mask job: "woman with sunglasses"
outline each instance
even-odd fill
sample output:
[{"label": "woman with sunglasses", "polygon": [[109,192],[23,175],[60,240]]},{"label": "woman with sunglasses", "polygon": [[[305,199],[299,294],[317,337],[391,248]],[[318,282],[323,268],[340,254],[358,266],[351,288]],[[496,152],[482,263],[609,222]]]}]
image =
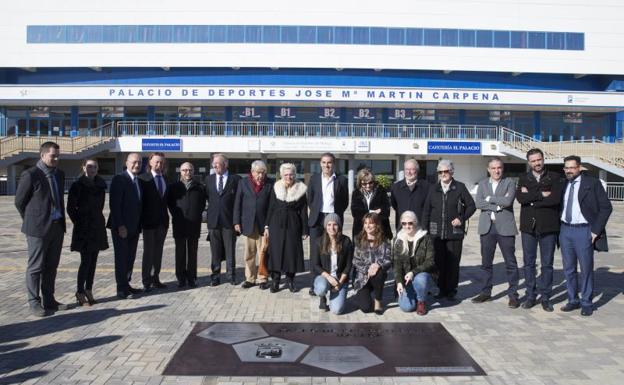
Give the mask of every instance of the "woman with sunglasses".
[{"label": "woman with sunglasses", "polygon": [[370,213],[377,213],[380,217],[384,233],[387,239],[392,239],[392,233],[389,220],[390,212],[390,204],[387,192],[385,188],[377,183],[374,175],[371,170],[364,168],[358,172],[356,182],[356,189],[353,191],[351,199],[351,210],[353,218],[352,235],[354,239],[362,230],[363,224],[362,220],[365,214]]},{"label": "woman with sunglasses", "polygon": [[466,228],[466,221],[473,215],[476,210],[475,202],[464,184],[454,179],[454,166],[450,160],[443,159],[437,164],[438,183],[430,187],[423,209],[422,227],[427,230],[433,240],[434,248],[434,260],[439,273],[438,284],[440,291],[437,298],[445,297],[450,300],[454,300],[457,293],[459,277],[459,269],[463,244]]},{"label": "woman with sunglasses", "polygon": [[71,185],[68,196],[67,207],[67,212],[74,226],[72,231],[71,250],[80,252],[81,261],[78,269],[76,298],[79,305],[84,306],[90,306],[96,303],[92,291],[97,260],[99,251],[109,248],[108,244],[104,217],[102,213],[104,205],[107,186],[103,178],[98,175],[98,162],[94,159],[87,159],[82,164],[83,175]]},{"label": "woman with sunglasses", "polygon": [[[391,247],[384,234],[379,214],[374,213],[366,213],[363,219],[363,229],[357,237],[355,241],[355,246],[353,260],[353,264],[355,271],[355,279],[353,283],[353,287],[357,292],[354,297],[357,307],[365,313],[374,312],[379,315],[383,314],[383,303],[382,305],[383,291],[387,272],[391,265],[390,251]],[[374,299],[370,298],[372,293]]]},{"label": "woman with sunglasses", "polygon": [[411,211],[405,211],[400,218],[401,229],[397,234],[392,250],[394,271],[398,296],[398,302],[400,309],[406,312],[416,311],[421,316],[427,314],[426,301],[428,293],[435,284],[433,278],[435,267],[433,253],[433,244],[426,230],[420,228],[416,214]]}]

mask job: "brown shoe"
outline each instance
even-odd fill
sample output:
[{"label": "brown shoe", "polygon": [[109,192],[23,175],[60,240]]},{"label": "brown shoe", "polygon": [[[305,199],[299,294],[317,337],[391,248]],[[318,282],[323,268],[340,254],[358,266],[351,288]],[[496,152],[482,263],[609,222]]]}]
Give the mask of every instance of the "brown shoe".
[{"label": "brown shoe", "polygon": [[93,305],[97,303],[93,295],[92,290],[85,290],[85,294],[88,301],[90,305]]},{"label": "brown shoe", "polygon": [[76,293],[76,297],[77,301],[80,306],[91,306],[85,294],[86,293]]},{"label": "brown shoe", "polygon": [[418,301],[417,304],[416,312],[418,315],[423,316],[427,314],[427,312],[426,303],[423,301]]}]

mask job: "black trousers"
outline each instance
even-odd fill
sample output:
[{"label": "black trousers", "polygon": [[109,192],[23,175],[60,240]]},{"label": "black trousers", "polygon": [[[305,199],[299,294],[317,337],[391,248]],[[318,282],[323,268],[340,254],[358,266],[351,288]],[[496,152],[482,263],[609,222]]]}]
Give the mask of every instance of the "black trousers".
[{"label": "black trousers", "polygon": [[143,229],[143,235],[144,247],[142,263],[142,281],[144,286],[148,287],[156,282],[160,282],[159,276],[161,269],[164,244],[168,229],[167,226],[162,225],[153,229]]},{"label": "black trousers", "polygon": [[137,247],[139,239],[139,234],[128,237],[124,239],[119,236],[116,230],[111,230],[114,248],[115,274],[117,291],[127,293],[129,290],[132,273],[135,260]]},{"label": "black trousers", "polygon": [[175,272],[177,280],[181,283],[184,283],[197,280],[197,262],[198,238],[175,238]]},{"label": "black trousers", "polygon": [[355,304],[362,312],[367,313],[373,312],[374,308],[374,301],[370,294],[373,294],[375,300],[381,301],[383,297],[383,291],[387,274],[385,271],[379,270],[377,274],[368,280],[366,284],[358,291],[354,297]]},{"label": "black trousers", "polygon": [[459,280],[459,275],[461,255],[462,251],[463,239],[455,240],[443,240],[439,238],[434,238],[434,260],[439,272],[438,285],[440,291],[440,295],[456,294]]},{"label": "black trousers", "polygon": [[31,306],[39,306],[41,303],[40,291],[43,298],[43,306],[50,306],[54,305],[55,280],[60,259],[64,235],[62,225],[58,222],[53,222],[48,232],[43,238],[27,236],[28,254],[28,261],[26,273],[26,284],[28,295],[28,301]]},{"label": "black trousers", "polygon": [[481,291],[482,294],[491,295],[493,284],[493,262],[497,243],[503,256],[506,267],[506,273],[509,286],[508,297],[518,298],[519,271],[515,254],[515,236],[505,236],[498,234],[493,223],[490,230],[487,234],[480,236],[481,243],[482,269],[485,278],[483,287]]},{"label": "black trousers", "polygon": [[78,270],[77,283],[77,293],[85,293],[85,290],[92,290],[94,281],[94,278],[99,251],[84,251],[80,252],[81,262]]},{"label": "black trousers", "polygon": [[324,218],[326,214],[322,212],[318,214],[318,218],[315,225],[309,228],[309,243],[310,247],[309,268],[312,286],[316,275],[314,268],[317,259],[319,255],[318,244],[319,240],[323,233],[323,226]]},{"label": "black trousers", "polygon": [[236,235],[233,228],[220,228],[216,229],[210,229],[209,240],[210,238],[211,260],[212,278],[218,278],[221,271],[221,263],[224,259],[226,262],[226,271],[230,274],[231,278],[235,278],[235,251]]}]

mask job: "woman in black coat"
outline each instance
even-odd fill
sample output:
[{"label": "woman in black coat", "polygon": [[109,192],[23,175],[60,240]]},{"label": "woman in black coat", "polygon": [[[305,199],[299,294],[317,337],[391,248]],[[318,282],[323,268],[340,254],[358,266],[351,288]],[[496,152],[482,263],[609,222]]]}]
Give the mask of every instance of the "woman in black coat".
[{"label": "woman in black coat", "polygon": [[80,252],[81,260],[78,272],[76,297],[79,304],[89,306],[96,303],[92,291],[98,255],[100,250],[108,249],[108,244],[104,217],[102,212],[104,206],[106,191],[106,183],[98,174],[98,162],[93,159],[88,159],[83,162],[83,175],[71,185],[67,203],[67,212],[74,225],[70,250]]},{"label": "woman in black coat", "polygon": [[192,288],[196,287],[197,273],[197,260],[198,240],[200,235],[202,216],[206,203],[206,192],[204,186],[193,179],[194,173],[194,167],[190,162],[185,162],[180,166],[181,180],[168,186],[167,202],[172,219],[173,235],[175,242],[175,269],[179,289],[187,285]]},{"label": "woman in black coat", "polygon": [[306,194],[307,186],[303,183],[296,180],[296,167],[290,163],[285,163],[280,166],[281,179],[275,182],[271,196],[267,216],[264,236],[268,237],[269,247],[268,269],[271,273],[272,280],[270,290],[273,294],[279,290],[280,276],[283,271],[287,278],[287,286],[292,293],[296,291],[294,280],[295,273],[305,271],[302,241],[309,236],[308,221],[308,211]]},{"label": "woman in black coat", "polygon": [[454,299],[457,292],[459,277],[459,269],[463,244],[466,228],[466,221],[473,215],[476,210],[475,202],[464,184],[453,178],[454,170],[453,163],[448,160],[440,160],[437,167],[439,183],[431,186],[423,208],[422,228],[428,231],[434,242],[435,263],[439,273],[438,284],[440,290],[438,298],[446,297],[450,300]]},{"label": "woman in black coat", "polygon": [[382,228],[385,238],[389,240],[393,237],[389,221],[390,211],[390,204],[386,189],[382,186],[378,184],[371,170],[364,168],[358,172],[357,177],[356,189],[353,191],[351,199],[351,210],[353,218],[352,237],[354,239],[361,233],[363,226],[363,218],[368,212],[373,212],[379,215],[382,224]]}]

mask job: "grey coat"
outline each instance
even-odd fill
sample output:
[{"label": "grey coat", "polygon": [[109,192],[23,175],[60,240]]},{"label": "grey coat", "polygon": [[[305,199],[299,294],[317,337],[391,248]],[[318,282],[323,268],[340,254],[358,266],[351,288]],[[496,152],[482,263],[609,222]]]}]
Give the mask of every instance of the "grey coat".
[{"label": "grey coat", "polygon": [[[479,218],[478,233],[481,235],[487,234],[490,230],[492,224],[491,213],[494,212],[495,218],[494,223],[498,234],[505,236],[515,236],[517,233],[517,228],[514,216],[513,208],[513,204],[515,197],[516,186],[513,180],[503,177],[497,186],[496,191],[492,191],[492,185],[489,178],[482,179],[479,183],[475,199],[476,207],[482,211]],[[485,200],[487,196],[490,196],[489,202]]]}]

